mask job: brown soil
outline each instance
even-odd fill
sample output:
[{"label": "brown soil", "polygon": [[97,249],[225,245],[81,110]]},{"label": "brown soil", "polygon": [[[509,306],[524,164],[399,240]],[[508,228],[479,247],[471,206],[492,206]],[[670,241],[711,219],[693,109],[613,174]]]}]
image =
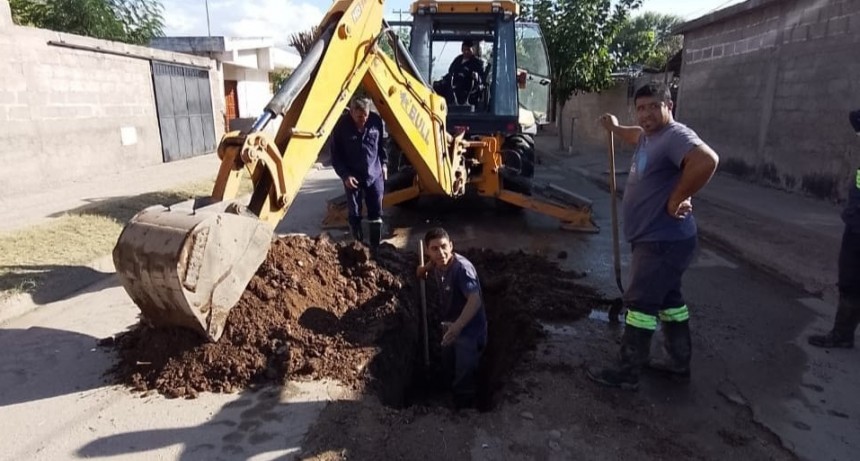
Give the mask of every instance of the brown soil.
[{"label": "brown soil", "polygon": [[[414,272],[418,256],[383,244],[375,261],[360,244],[334,243],[323,237],[288,236],[275,242],[267,258],[250,283],[237,306],[231,311],[225,332],[219,343],[208,343],[185,329],[153,329],[142,324],[118,336],[114,342],[121,360],[113,371],[119,381],[139,391],[155,390],[167,396],[193,398],[200,392],[232,392],[258,384],[282,384],[288,379],[334,378],[360,391],[374,390],[386,404],[397,406],[421,401],[421,392],[410,391],[410,384],[438,369],[440,333],[435,313],[435,291],[431,277],[427,289],[432,367],[426,371],[422,365],[418,285]],[[608,304],[594,292],[573,282],[576,274],[563,271],[554,263],[522,252],[507,254],[486,250],[467,250],[462,253],[474,263],[481,279],[490,334],[482,368],[485,407],[493,404],[491,398],[526,351],[533,349],[542,332],[538,320],[572,320],[587,314],[590,309]]]}]

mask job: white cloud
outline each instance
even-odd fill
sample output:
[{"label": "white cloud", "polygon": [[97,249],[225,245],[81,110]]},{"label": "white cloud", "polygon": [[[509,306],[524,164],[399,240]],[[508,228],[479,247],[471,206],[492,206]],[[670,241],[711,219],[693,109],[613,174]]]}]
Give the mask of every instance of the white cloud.
[{"label": "white cloud", "polygon": [[[211,32],[214,36],[249,37],[273,37],[277,43],[285,43],[292,33],[308,29],[318,24],[326,11],[307,1],[297,0],[209,0],[209,15]],[[206,5],[204,0],[163,0],[166,35],[188,35],[207,36]]]}]

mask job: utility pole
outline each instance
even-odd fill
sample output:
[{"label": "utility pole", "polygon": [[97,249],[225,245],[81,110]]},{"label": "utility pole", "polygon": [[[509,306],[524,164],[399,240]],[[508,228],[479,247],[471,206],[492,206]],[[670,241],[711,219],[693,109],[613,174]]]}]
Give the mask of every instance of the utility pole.
[{"label": "utility pole", "polygon": [[406,13],[410,13],[410,11],[403,10],[401,9],[397,9],[399,10],[394,10],[393,13],[398,14],[398,21],[401,22],[402,22],[403,14]]},{"label": "utility pole", "polygon": [[210,18],[209,13],[209,9],[208,0],[204,0],[205,4],[206,13],[207,27],[207,36],[211,38]]}]

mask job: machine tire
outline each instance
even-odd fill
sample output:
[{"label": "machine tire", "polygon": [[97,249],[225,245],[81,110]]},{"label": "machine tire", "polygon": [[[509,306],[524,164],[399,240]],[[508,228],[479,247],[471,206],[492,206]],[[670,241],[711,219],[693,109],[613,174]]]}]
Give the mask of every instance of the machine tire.
[{"label": "machine tire", "polygon": [[[397,145],[392,140],[389,142],[388,157],[389,178],[385,184],[385,191],[388,193],[411,187],[414,182],[416,174],[414,168],[405,157]],[[402,202],[395,206],[405,208],[414,207],[420,198],[416,198]]]},{"label": "machine tire", "polygon": [[522,161],[520,176],[528,178],[534,178],[535,153],[533,144],[529,143],[522,135],[515,135],[506,139],[503,145],[503,149],[510,149],[518,152]]},{"label": "machine tire", "polygon": [[[534,176],[534,167],[535,159],[534,144],[524,134],[517,134],[507,138],[503,144],[503,149],[513,151],[519,155],[520,163],[520,169],[519,173],[512,171],[505,172],[502,176],[502,187],[507,190],[525,195],[532,195],[532,179]],[[501,212],[512,213],[521,212],[523,209],[519,207],[497,199],[497,207]]]}]

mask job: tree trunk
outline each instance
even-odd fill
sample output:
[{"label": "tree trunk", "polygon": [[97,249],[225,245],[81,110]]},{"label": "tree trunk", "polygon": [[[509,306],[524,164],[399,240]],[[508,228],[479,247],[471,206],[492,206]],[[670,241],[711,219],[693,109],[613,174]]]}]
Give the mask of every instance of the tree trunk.
[{"label": "tree trunk", "polygon": [[565,105],[564,101],[557,104],[556,119],[559,145],[558,143],[558,150],[563,151],[565,147],[564,144],[564,131],[563,129],[565,122],[563,110]]}]

